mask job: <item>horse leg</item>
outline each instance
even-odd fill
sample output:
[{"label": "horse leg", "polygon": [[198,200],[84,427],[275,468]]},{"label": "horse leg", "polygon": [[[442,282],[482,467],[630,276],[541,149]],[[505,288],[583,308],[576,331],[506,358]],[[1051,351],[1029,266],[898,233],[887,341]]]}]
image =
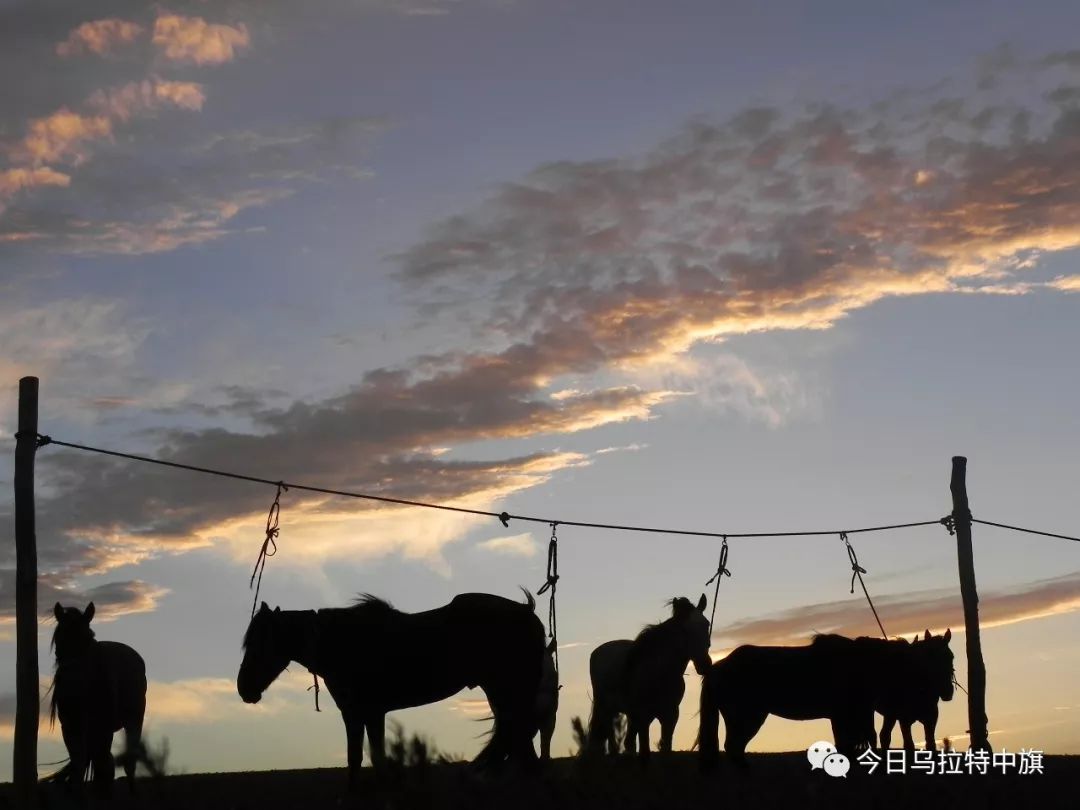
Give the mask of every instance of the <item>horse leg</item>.
[{"label": "horse leg", "polygon": [[87,769],[89,765],[86,737],[81,723],[77,723],[71,718],[66,719],[61,715],[60,720],[62,736],[69,756],[69,762],[66,767],[67,773],[65,780],[69,788],[74,790],[81,796]]},{"label": "horse leg", "polygon": [[350,793],[355,793],[359,786],[363,756],[364,732],[364,725],[362,717],[354,710],[341,712],[346,729],[347,739],[348,787]]},{"label": "horse leg", "polygon": [[699,769],[704,773],[715,769],[719,760],[719,718],[720,714],[710,677],[706,675],[702,680],[702,684],[700,696],[698,741],[699,751]]},{"label": "horse leg", "polygon": [[90,760],[93,768],[93,791],[100,798],[111,798],[113,784],[115,777],[115,761],[111,753],[111,747],[113,735],[111,731],[95,733],[91,737],[89,743]]},{"label": "horse leg", "polygon": [[889,750],[891,743],[891,736],[892,730],[897,721],[895,717],[891,715],[883,715],[883,722],[879,736],[880,746],[882,750]]},{"label": "horse leg", "polygon": [[926,750],[932,751],[936,751],[936,725],[938,718],[938,707],[936,703],[928,709],[922,720],[925,736],[925,744]]},{"label": "horse leg", "polygon": [[124,727],[125,737],[125,750],[122,756],[123,768],[128,781],[130,792],[133,796],[136,792],[135,776],[137,765],[141,759],[154,776],[159,776],[150,762],[141,739],[142,730],[145,708],[145,694],[139,703]]},{"label": "horse leg", "polygon": [[900,725],[903,742],[903,746],[909,757],[913,754],[915,747],[913,740],[912,732],[913,722],[906,719],[900,721]]},{"label": "horse leg", "polygon": [[364,721],[368,736],[370,753],[374,770],[377,778],[385,772],[385,764],[386,760],[384,739],[385,733],[385,713],[371,713]]},{"label": "horse leg", "polygon": [[674,708],[660,717],[661,733],[659,745],[659,750],[664,753],[669,754],[672,750],[673,735],[679,716],[679,708],[677,703]]},{"label": "horse leg", "polygon": [[734,762],[742,766],[747,764],[745,753],[746,746],[761,728],[767,718],[768,713],[764,711],[744,710],[736,717],[731,709],[723,714],[726,729],[725,750]]},{"label": "horse leg", "polygon": [[628,734],[628,738],[636,738],[637,744],[637,754],[639,763],[644,767],[648,764],[651,754],[651,750],[649,735],[650,726],[653,718],[642,715],[637,716],[631,716]]}]

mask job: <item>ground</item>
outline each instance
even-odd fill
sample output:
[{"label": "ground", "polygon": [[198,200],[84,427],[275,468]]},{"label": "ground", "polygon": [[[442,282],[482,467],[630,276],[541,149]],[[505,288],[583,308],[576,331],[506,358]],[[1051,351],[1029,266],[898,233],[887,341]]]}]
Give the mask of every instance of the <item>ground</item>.
[{"label": "ground", "polygon": [[[804,753],[751,755],[749,770],[743,774],[724,764],[715,776],[698,775],[696,754],[678,753],[666,760],[655,754],[647,770],[626,759],[587,764],[575,759],[558,759],[533,778],[480,777],[465,763],[434,764],[399,770],[377,789],[369,771],[361,796],[344,799],[345,771],[337,769],[174,775],[159,780],[137,779],[139,796],[130,798],[125,780],[117,780],[114,800],[88,803],[90,807],[129,808],[264,810],[347,808],[450,810],[485,808],[504,810],[607,808],[614,810],[666,810],[670,808],[790,808],[797,810],[824,808],[911,808],[921,810],[944,808],[1080,808],[1080,756],[1049,756],[1044,759],[1044,774],[970,775],[868,774],[858,765],[847,778],[831,777],[820,770],[811,771]],[[51,784],[42,794],[41,809],[80,806]],[[0,786],[0,808],[11,808],[11,785]]]}]

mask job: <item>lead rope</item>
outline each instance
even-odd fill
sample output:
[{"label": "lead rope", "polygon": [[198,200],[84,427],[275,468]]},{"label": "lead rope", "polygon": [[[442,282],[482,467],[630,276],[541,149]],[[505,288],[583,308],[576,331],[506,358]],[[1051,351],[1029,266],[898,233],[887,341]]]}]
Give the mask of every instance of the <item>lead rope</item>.
[{"label": "lead rope", "polygon": [[855,551],[848,538],[847,532],[839,532],[840,539],[845,545],[852,568],[852,575],[850,593],[854,594],[854,583],[857,578],[884,638],[888,640],[888,636],[884,628],[863,580],[863,574],[867,573],[866,569],[859,564]]},{"label": "lead rope", "polygon": [[728,555],[728,540],[724,535],[722,544],[718,566],[716,573],[705,583],[706,587],[715,581],[714,597],[710,619],[709,630],[711,640],[713,630],[717,599],[721,579],[725,576],[730,577],[732,572],[726,567]]},{"label": "lead rope", "polygon": [[[274,556],[277,552],[276,539],[279,535],[280,497],[288,488],[283,481],[278,481],[277,486],[277,493],[268,513],[265,531],[266,535],[256,562],[249,584],[249,589],[254,588],[255,592],[251,616],[254,617],[259,596],[263,571],[268,557]],[[256,574],[258,579],[256,583]]]},{"label": "lead rope", "polygon": [[555,641],[554,658],[556,677],[558,677],[559,669],[557,633],[556,598],[557,583],[559,578],[558,569],[558,540],[556,531],[558,522],[551,522],[551,534],[548,547],[546,582],[537,590],[537,595],[542,595],[550,589],[549,604],[548,629],[550,638]]}]

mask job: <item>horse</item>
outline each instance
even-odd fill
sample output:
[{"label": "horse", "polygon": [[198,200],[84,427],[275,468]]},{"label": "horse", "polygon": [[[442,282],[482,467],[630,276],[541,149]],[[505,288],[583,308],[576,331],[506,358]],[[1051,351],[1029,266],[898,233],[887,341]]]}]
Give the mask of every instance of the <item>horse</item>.
[{"label": "horse", "polygon": [[50,725],[54,725],[58,717],[70,761],[55,777],[80,787],[92,766],[94,790],[103,797],[111,794],[116,764],[111,752],[114,731],[125,731],[125,751],[120,757],[131,791],[135,792],[134,775],[138,761],[147,761],[141,738],[146,704],[147,681],[144,660],[131,646],[117,642],[96,640],[94,631],[89,627],[96,610],[92,601],[83,612],[75,607],[63,608],[58,601],[53,608],[57,624],[51,645],[56,655],[56,668],[51,689]]},{"label": "horse", "polygon": [[[741,646],[711,667],[704,675],[701,694],[699,737],[701,769],[710,770],[718,760],[719,715],[723,714],[726,730],[725,750],[735,763],[745,765],[745,748],[770,714],[794,720],[830,719],[838,751],[851,755],[859,748],[875,742],[874,711],[885,691],[907,664],[907,642],[864,637],[851,639],[836,635],[817,635],[809,645],[797,647]],[[951,673],[951,652],[947,662],[935,658],[932,663]]]},{"label": "horse", "polygon": [[253,616],[243,639],[244,654],[237,678],[237,691],[245,703],[254,704],[291,661],[298,663],[323,680],[340,711],[346,728],[349,791],[359,786],[365,728],[369,737],[371,754],[377,775],[385,769],[384,728],[386,712],[440,701],[465,688],[483,688],[492,710],[494,725],[490,739],[473,763],[488,766],[508,760],[529,769],[535,767],[536,755],[532,740],[537,730],[536,705],[545,647],[543,626],[533,611],[535,601],[526,591],[526,605],[485,593],[460,594],[443,607],[412,614],[399,611],[382,599],[364,593],[349,607],[314,610],[271,610],[264,601]]},{"label": "horse", "polygon": [[943,636],[932,636],[927,629],[921,641],[918,635],[907,648],[903,666],[892,673],[890,688],[884,690],[875,707],[884,719],[880,734],[880,745],[882,749],[890,748],[892,728],[899,721],[905,750],[913,752],[915,748],[911,729],[914,722],[921,722],[924,729],[926,750],[936,751],[935,735],[938,716],[938,700],[950,701],[954,693],[953,655],[948,646],[951,639],[951,628]]},{"label": "horse", "polygon": [[554,731],[561,687],[558,682],[558,673],[554,659],[556,640],[552,639],[546,648],[542,663],[542,673],[536,700],[536,714],[540,737],[540,760],[544,762],[550,760],[550,744]]},{"label": "horse", "polygon": [[663,622],[645,627],[634,640],[623,639],[606,642],[595,649],[589,658],[593,698],[588,737],[590,751],[616,753],[614,722],[619,713],[627,716],[628,726],[625,744],[628,753],[637,752],[643,764],[649,759],[649,729],[653,720],[659,720],[661,725],[659,751],[671,752],[673,735],[679,714],[679,706],[685,690],[684,675],[688,663],[692,662],[699,674],[704,673],[712,663],[708,653],[710,644],[709,622],[705,616],[706,598],[703,593],[696,606],[684,596],[671,599],[672,615]]}]

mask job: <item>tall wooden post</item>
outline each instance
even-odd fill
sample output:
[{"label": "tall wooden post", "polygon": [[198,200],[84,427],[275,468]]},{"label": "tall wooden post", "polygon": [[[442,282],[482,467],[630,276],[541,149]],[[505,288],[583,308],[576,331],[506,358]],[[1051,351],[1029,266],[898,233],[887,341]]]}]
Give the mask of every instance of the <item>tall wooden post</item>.
[{"label": "tall wooden post", "polygon": [[968,666],[968,714],[970,749],[990,751],[985,704],[986,672],[981,649],[980,631],[978,615],[978,599],[974,569],[971,529],[971,518],[966,487],[966,457],[957,456],[952,458],[952,470],[950,486],[953,502],[952,516],[957,540],[959,575],[964,612],[966,650]]},{"label": "tall wooden post", "polygon": [[37,445],[38,413],[38,377],[23,377],[19,384],[18,429],[15,456],[14,484],[16,561],[16,711],[14,735],[13,775],[17,808],[33,808],[37,806],[37,752],[39,712],[37,565],[34,490],[34,470]]}]

